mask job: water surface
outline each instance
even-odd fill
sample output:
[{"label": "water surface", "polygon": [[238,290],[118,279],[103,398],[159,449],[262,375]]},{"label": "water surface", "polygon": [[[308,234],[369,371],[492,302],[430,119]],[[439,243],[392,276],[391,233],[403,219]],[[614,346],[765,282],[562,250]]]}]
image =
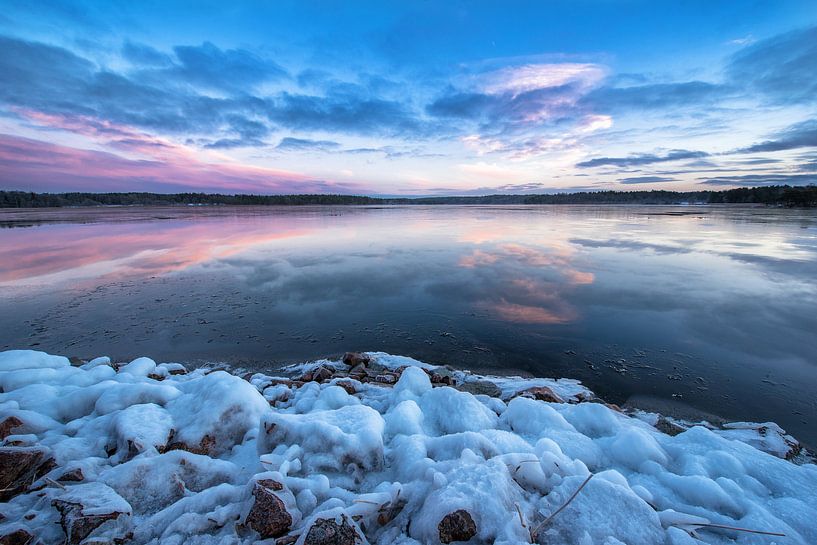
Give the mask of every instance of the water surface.
[{"label": "water surface", "polygon": [[759,208],[595,206],[410,206],[392,207],[214,207],[0,210],[0,348],[33,348],[86,358],[106,354],[122,361],[140,355],[184,363],[225,362],[251,369],[271,369],[283,363],[336,355],[348,350],[379,350],[482,371],[579,378],[608,401],[715,415],[732,420],[775,421],[809,444],[817,441],[817,212]]}]

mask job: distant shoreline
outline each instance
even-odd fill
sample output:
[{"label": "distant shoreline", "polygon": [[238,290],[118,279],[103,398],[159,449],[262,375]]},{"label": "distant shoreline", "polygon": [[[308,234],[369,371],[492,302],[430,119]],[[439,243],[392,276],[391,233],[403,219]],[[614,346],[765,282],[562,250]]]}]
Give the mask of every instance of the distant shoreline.
[{"label": "distant shoreline", "polygon": [[222,205],[291,206],[320,205],[445,205],[560,204],[630,204],[663,205],[743,204],[789,207],[817,207],[817,186],[813,185],[796,187],[784,185],[712,191],[681,192],[660,190],[644,191],[605,191],[550,194],[417,197],[386,198],[350,195],[313,194],[295,195],[236,195],[193,193],[164,194],[140,192],[98,193],[79,192],[61,193],[39,193],[20,191],[0,191],[0,208],[46,208],[124,206],[161,206],[184,205],[199,206]]}]

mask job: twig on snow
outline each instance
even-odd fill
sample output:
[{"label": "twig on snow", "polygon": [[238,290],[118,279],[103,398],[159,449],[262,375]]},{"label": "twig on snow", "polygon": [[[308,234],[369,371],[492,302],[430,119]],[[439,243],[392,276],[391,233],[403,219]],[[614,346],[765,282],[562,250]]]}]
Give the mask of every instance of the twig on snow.
[{"label": "twig on snow", "polygon": [[531,532],[531,541],[535,543],[539,531],[555,517],[559,513],[571,503],[582,489],[584,488],[594,475],[591,473],[568,499],[568,500],[535,528]]}]

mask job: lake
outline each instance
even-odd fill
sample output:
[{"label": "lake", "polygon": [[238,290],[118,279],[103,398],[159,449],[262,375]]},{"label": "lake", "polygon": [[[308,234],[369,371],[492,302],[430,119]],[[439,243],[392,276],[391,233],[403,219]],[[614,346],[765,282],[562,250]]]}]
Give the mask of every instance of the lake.
[{"label": "lake", "polygon": [[684,417],[777,422],[808,445],[817,445],[817,211],[713,206],[559,206],[183,207],[0,210],[0,349],[29,348],[84,358],[105,355],[124,361],[140,355],[195,365],[222,362],[251,370],[271,370],[282,364],[339,355],[348,350],[382,351],[483,372],[578,378],[609,402],[662,411]]}]

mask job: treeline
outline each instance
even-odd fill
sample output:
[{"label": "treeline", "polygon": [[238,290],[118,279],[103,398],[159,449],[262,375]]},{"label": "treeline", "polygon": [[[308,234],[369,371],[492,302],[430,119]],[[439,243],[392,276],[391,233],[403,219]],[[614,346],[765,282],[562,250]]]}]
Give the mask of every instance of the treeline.
[{"label": "treeline", "polygon": [[361,196],[316,194],[304,195],[233,195],[194,193],[160,194],[152,193],[39,193],[16,191],[0,191],[0,208],[28,208],[94,206],[209,205],[361,205],[414,204],[422,205],[467,204],[680,204],[760,204],[791,207],[817,207],[817,185],[794,187],[785,185],[712,191],[679,192],[658,190],[648,191],[607,191],[528,195],[447,196],[443,197],[395,198],[381,198]]}]

